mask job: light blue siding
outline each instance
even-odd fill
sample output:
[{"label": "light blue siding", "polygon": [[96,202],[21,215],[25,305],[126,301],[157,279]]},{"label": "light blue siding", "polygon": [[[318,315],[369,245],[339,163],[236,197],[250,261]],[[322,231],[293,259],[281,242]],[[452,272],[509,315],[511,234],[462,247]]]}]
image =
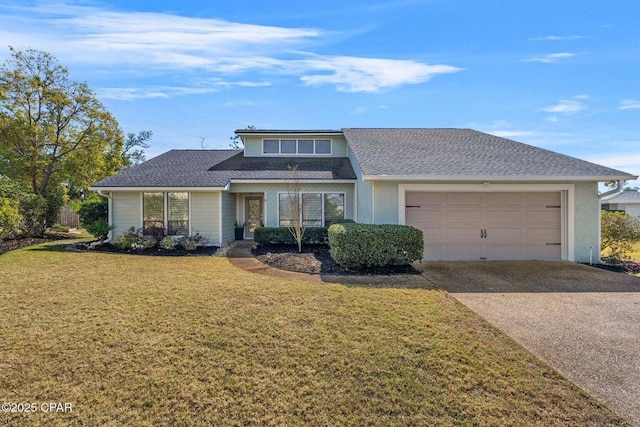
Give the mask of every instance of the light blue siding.
[{"label": "light blue siding", "polygon": [[219,192],[190,192],[191,202],[191,230],[192,234],[198,233],[203,236],[207,237],[210,245],[219,245]]},{"label": "light blue siding", "polygon": [[374,224],[398,224],[398,184],[391,182],[376,182],[373,184],[374,204]]},{"label": "light blue siding", "polygon": [[574,215],[575,225],[575,262],[589,262],[590,254],[590,250],[593,250],[593,261],[598,262],[600,252],[599,241],[600,202],[598,198],[598,188],[597,183],[575,183],[575,211]]},{"label": "light blue siding", "polygon": [[363,182],[363,174],[352,150],[348,147],[348,156],[357,178],[356,186],[357,198],[356,202],[357,206],[356,208],[357,216],[355,220],[360,223],[373,223],[373,185],[369,182]]},{"label": "light blue siding", "polygon": [[[261,136],[246,136],[244,144],[245,146],[245,157],[263,157],[262,146],[263,139],[330,139],[332,142],[332,152],[330,156],[324,155],[295,155],[292,157],[347,157],[347,143],[343,136],[334,135],[330,136],[316,135],[305,135],[301,136],[291,135],[271,135],[267,137]],[[290,157],[292,156],[282,155],[282,157]],[[268,155],[268,157],[272,157],[275,155]]]},{"label": "light blue siding", "polygon": [[[278,193],[287,192],[287,187],[285,183],[281,184],[275,183],[266,184],[256,183],[237,183],[231,185],[230,192],[235,193],[243,193],[264,194],[265,214],[265,226],[274,227],[278,227]],[[299,185],[302,192],[336,192],[345,193],[345,217],[351,219],[355,219],[354,203],[355,191],[355,185],[350,183],[306,184]]]},{"label": "light blue siding", "polygon": [[220,243],[223,244],[235,240],[234,224],[236,220],[236,194],[232,194],[227,192],[221,192],[222,204],[222,238]]},{"label": "light blue siding", "polygon": [[128,191],[122,192],[112,192],[112,211],[111,213],[112,225],[116,225],[112,232],[111,236],[116,237],[123,234],[128,231],[131,227],[138,228],[142,227],[142,218],[141,193]]}]

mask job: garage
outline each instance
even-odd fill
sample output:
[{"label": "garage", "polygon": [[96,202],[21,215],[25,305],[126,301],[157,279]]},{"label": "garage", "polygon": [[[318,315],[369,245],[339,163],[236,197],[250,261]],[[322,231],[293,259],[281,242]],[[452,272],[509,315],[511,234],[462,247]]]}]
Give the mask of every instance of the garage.
[{"label": "garage", "polygon": [[405,223],[423,231],[425,247],[424,260],[562,260],[562,192],[415,192],[407,191],[405,195]]}]

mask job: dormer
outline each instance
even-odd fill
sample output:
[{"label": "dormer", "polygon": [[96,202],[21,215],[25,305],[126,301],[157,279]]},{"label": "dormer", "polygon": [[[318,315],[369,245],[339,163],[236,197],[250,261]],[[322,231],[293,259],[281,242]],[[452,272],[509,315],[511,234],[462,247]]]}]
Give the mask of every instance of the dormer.
[{"label": "dormer", "polygon": [[253,129],[239,129],[234,132],[243,139],[244,157],[311,157],[315,158],[338,157],[347,157],[347,143],[341,130],[275,130]]}]

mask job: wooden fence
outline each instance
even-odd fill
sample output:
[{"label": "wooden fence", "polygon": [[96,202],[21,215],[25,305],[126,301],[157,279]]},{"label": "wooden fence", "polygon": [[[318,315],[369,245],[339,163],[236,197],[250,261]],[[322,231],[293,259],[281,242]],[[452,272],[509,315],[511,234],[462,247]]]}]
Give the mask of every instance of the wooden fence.
[{"label": "wooden fence", "polygon": [[64,226],[72,228],[78,228],[81,224],[80,218],[77,212],[71,209],[63,209],[60,213],[58,217],[58,223]]}]

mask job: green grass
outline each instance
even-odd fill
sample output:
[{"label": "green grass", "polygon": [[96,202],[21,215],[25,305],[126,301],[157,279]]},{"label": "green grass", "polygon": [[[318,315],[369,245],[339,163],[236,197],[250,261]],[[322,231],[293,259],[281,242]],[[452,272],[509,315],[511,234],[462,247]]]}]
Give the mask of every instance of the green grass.
[{"label": "green grass", "polygon": [[224,258],[206,257],[165,258],[61,251],[58,242],[6,253],[0,256],[0,397],[3,402],[72,402],[73,413],[0,414],[0,423],[39,425],[490,425],[625,425],[625,422],[442,291],[419,289],[379,289],[283,280],[238,270]]}]

